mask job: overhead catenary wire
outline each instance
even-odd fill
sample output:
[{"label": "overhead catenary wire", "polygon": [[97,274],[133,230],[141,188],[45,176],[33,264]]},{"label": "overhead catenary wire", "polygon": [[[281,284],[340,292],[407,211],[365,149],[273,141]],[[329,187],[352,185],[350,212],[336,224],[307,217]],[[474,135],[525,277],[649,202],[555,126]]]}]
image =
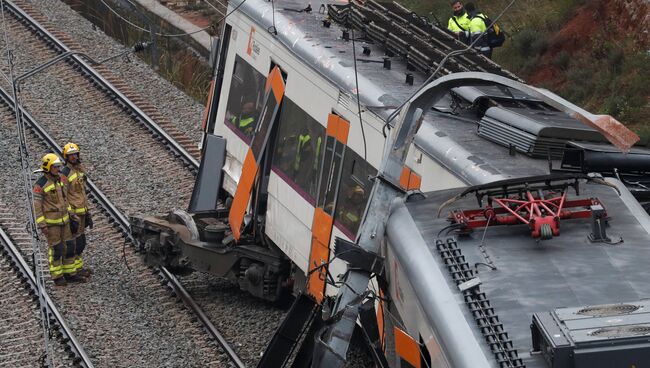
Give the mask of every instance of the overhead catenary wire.
[{"label": "overhead catenary wire", "polygon": [[17,136],[20,156],[21,172],[23,189],[25,196],[25,206],[28,214],[27,225],[27,229],[31,236],[33,263],[34,274],[40,314],[43,337],[43,365],[49,367],[53,366],[52,356],[53,348],[50,343],[51,325],[44,291],[45,287],[43,266],[41,262],[43,258],[41,252],[40,246],[36,240],[38,236],[33,207],[32,209],[33,195],[31,189],[31,174],[29,168],[30,160],[24,123],[22,119],[22,110],[20,106],[18,90],[16,82],[14,78],[14,58],[7,30],[7,26],[5,12],[5,3],[3,0],[0,5],[0,11],[2,18],[3,35],[5,44],[9,76],[4,76],[12,82],[14,103],[16,118]]},{"label": "overhead catenary wire", "polygon": [[[141,31],[152,34],[162,37],[181,37],[188,36],[202,32],[212,28],[212,25],[207,26],[191,32],[177,33],[176,34],[155,32],[153,30],[147,29],[136,24],[131,21],[120,14],[103,0],[99,0],[103,5],[120,19],[129,25]],[[243,0],[234,8],[215,23],[221,23],[233,13],[239,9],[247,0]]]},{"label": "overhead catenary wire", "polygon": [[272,19],[272,26],[269,26],[267,29],[268,32],[273,34],[276,35],[278,34],[275,21],[275,11],[274,0],[270,0],[271,4],[272,12],[271,11]]},{"label": "overhead catenary wire", "polygon": [[358,111],[358,117],[362,135],[364,152],[364,160],[367,161],[367,144],[365,134],[360,101],[360,94],[358,78],[358,73],[356,51],[354,30],[354,26],[351,29],[351,38],[353,51],[354,71],[355,79],[356,99]]},{"label": "overhead catenary wire", "polygon": [[207,0],[202,0],[209,6],[221,15],[223,16],[227,15],[224,12],[219,9],[214,5]]},{"label": "overhead catenary wire", "polygon": [[448,59],[465,53],[473,49],[474,45],[486,35],[489,29],[493,28],[496,23],[517,0],[511,0],[509,4],[505,7],[493,21],[491,25],[484,30],[477,38],[464,49],[456,50],[451,51],[445,55],[434,72],[406,99],[390,114],[386,121],[382,130],[385,131],[386,128],[390,129],[390,123],[399,113],[403,107],[427,85],[435,78],[445,64]]}]

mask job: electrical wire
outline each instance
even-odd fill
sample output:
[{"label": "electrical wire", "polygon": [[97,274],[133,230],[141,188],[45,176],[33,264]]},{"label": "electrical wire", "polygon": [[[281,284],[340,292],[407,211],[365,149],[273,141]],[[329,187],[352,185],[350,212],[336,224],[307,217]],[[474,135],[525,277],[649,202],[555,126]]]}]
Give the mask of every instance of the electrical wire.
[{"label": "electrical wire", "polygon": [[43,349],[42,361],[45,366],[49,367],[53,366],[52,358],[53,348],[50,343],[51,323],[46,311],[44,272],[44,267],[40,261],[43,259],[40,247],[36,240],[38,237],[34,211],[32,206],[33,198],[31,179],[31,174],[29,170],[30,160],[24,123],[22,119],[22,110],[19,97],[17,84],[14,78],[14,56],[11,50],[7,28],[5,13],[5,3],[3,0],[0,6],[6,53],[9,75],[7,76],[12,83],[12,88],[16,118],[16,123],[20,158],[23,189],[25,196],[25,204],[28,215],[28,219],[26,225],[27,229],[31,236],[32,254],[37,296],[39,301],[39,308],[43,333]]},{"label": "electrical wire", "polygon": [[[396,316],[390,311],[390,308],[382,306],[382,309],[392,322],[393,324],[398,326],[400,329],[406,333],[407,329],[403,322]],[[425,358],[424,354],[423,349],[427,349],[426,344],[421,343],[413,338],[413,341],[418,345],[419,349],[419,354],[423,363],[424,363],[426,368],[430,368],[430,362]],[[382,298],[378,295],[374,285],[371,281],[370,284],[371,292],[374,296],[374,298],[387,303],[389,302],[389,298]]]},{"label": "electrical wire", "polygon": [[492,22],[492,24],[484,31],[471,43],[464,49],[450,51],[440,62],[435,70],[418,88],[418,89],[395,109],[386,120],[383,128],[391,129],[390,123],[399,113],[404,106],[425,87],[434,79],[449,58],[465,53],[471,50],[477,42],[487,35],[488,30],[494,27],[494,25],[517,0],[511,0],[511,1]]},{"label": "electrical wire", "polygon": [[221,15],[223,16],[227,15],[219,9],[214,5],[207,0],[202,0]]},{"label": "electrical wire", "polygon": [[268,27],[267,30],[268,32],[273,34],[276,35],[278,34],[275,21],[275,13],[274,0],[270,0],[272,8],[272,26]]},{"label": "electrical wire", "polygon": [[356,50],[354,30],[354,27],[351,27],[351,34],[353,51],[354,69],[355,80],[356,96],[358,112],[359,122],[361,130],[363,142],[364,152],[364,160],[367,161],[367,146],[364,128],[361,111],[360,96],[358,77],[357,63]]},{"label": "electrical wire", "polygon": [[[208,29],[212,28],[212,25],[207,26],[199,29],[195,31],[182,33],[172,34],[163,33],[155,32],[151,30],[144,28],[132,22],[121,15],[103,0],[99,1],[120,19],[129,25],[141,31],[152,34],[162,37],[180,37],[187,36],[202,32]],[[241,7],[247,0],[244,0],[239,4],[232,10],[215,23],[220,23]]]}]

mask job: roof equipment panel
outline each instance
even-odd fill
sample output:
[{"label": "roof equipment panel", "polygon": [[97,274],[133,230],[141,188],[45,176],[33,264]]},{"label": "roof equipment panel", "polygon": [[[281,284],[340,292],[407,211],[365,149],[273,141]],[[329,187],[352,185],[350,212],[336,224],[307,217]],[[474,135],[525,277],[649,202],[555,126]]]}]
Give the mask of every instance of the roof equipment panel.
[{"label": "roof equipment panel", "polygon": [[612,304],[567,308],[559,308],[549,312],[535,313],[531,327],[534,352],[540,352],[550,368],[600,368],[617,366],[624,367],[640,367],[650,361],[650,344],[648,339],[650,335],[650,301],[643,300],[630,303]]},{"label": "roof equipment panel", "polygon": [[514,107],[507,108],[501,107],[490,107],[479,122],[478,135],[484,138],[506,147],[514,145],[517,150],[532,157],[545,158],[550,156],[554,159],[561,159],[567,141],[574,140],[596,142],[605,142],[606,140],[598,131],[559,111],[537,110]]}]

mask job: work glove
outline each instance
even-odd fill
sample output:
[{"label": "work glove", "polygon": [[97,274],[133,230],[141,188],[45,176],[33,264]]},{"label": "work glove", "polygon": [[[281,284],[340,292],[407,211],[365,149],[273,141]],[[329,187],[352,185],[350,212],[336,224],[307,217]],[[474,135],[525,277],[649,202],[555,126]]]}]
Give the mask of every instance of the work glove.
[{"label": "work glove", "polygon": [[92,229],[94,225],[93,222],[91,214],[88,212],[86,212],[85,217],[85,227],[87,227]]},{"label": "work glove", "polygon": [[78,232],[79,228],[79,222],[76,220],[72,218],[71,217],[69,225],[72,233],[72,234],[76,234]]}]

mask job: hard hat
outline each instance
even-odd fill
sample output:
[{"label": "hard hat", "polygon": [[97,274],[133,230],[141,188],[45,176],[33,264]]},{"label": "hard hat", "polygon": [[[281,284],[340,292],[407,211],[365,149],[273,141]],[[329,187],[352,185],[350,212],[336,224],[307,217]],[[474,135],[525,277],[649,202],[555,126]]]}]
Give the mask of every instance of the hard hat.
[{"label": "hard hat", "polygon": [[63,164],[57,155],[52,153],[49,153],[42,157],[42,162],[41,166],[42,170],[49,173],[51,169],[52,166],[59,166]]},{"label": "hard hat", "polygon": [[79,153],[80,151],[78,145],[74,143],[68,143],[64,146],[63,151],[64,160],[65,159],[67,159],[68,155],[75,154]]}]

